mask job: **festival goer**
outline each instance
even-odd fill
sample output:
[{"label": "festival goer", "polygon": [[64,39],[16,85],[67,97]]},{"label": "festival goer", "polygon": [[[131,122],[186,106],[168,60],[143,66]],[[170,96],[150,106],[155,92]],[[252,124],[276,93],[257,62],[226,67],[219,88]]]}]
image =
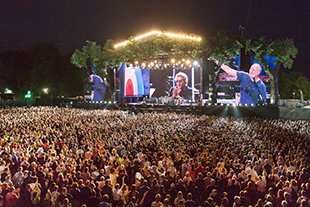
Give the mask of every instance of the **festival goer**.
[{"label": "festival goer", "polygon": [[[310,123],[306,121],[293,121],[271,120],[260,118],[237,118],[187,114],[166,113],[140,113],[136,114],[126,111],[91,110],[47,107],[0,108],[0,129],[2,133],[0,139],[0,161],[3,173],[7,167],[4,183],[0,183],[3,202],[5,202],[10,187],[20,188],[20,195],[16,205],[41,206],[64,205],[80,206],[98,202],[98,198],[106,197],[108,205],[113,202],[113,195],[111,177],[116,185],[121,185],[121,200],[131,206],[143,205],[150,206],[157,193],[161,195],[161,204],[167,198],[172,207],[185,205],[184,197],[175,205],[178,191],[185,195],[192,193],[192,200],[201,206],[225,202],[222,198],[228,198],[229,206],[239,206],[238,196],[241,203],[253,206],[258,204],[279,206],[285,203],[291,206],[305,205],[309,201],[310,145],[307,141],[310,133]],[[214,197],[208,197],[214,189],[218,190]],[[255,185],[253,178],[257,173],[258,179]],[[47,141],[49,144],[48,151],[44,145]],[[4,142],[8,138],[15,142]],[[85,154],[89,151],[91,156]],[[25,177],[20,180],[20,175]],[[9,167],[14,163],[15,167]],[[38,188],[35,192],[34,187]]]}]

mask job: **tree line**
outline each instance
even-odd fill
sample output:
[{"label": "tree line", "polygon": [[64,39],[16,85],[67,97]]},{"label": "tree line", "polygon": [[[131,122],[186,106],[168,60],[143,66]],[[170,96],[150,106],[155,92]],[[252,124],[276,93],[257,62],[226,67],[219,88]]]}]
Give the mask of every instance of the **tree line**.
[{"label": "tree line", "polygon": [[[84,71],[76,67],[70,63],[70,55],[64,56],[60,55],[58,49],[52,44],[44,42],[37,42],[31,47],[29,51],[14,51],[10,50],[0,54],[0,90],[3,95],[5,88],[12,90],[16,99],[23,98],[25,94],[29,91],[35,96],[47,96],[51,97],[72,96],[79,96],[83,95],[83,89]],[[43,89],[47,89],[47,92],[44,92]]]},{"label": "tree line", "polygon": [[[81,68],[85,67],[87,60],[98,66],[97,70],[99,73],[105,68],[111,68],[123,62],[143,62],[148,63],[157,58],[158,55],[164,54],[170,58],[180,59],[183,58],[189,58],[197,60],[215,59],[219,61],[219,66],[215,66],[214,70],[210,71],[208,76],[209,88],[209,94],[213,94],[215,90],[215,83],[219,73],[221,64],[231,64],[233,59],[243,51],[243,53],[254,57],[254,62],[259,62],[264,68],[267,74],[270,78],[271,93],[270,104],[277,104],[278,96],[278,91],[285,90],[286,84],[278,84],[284,89],[277,87],[278,78],[280,68],[285,68],[290,69],[293,65],[293,59],[296,58],[298,51],[294,44],[293,40],[288,38],[284,39],[280,38],[273,41],[262,36],[255,36],[249,39],[245,39],[243,35],[228,36],[225,31],[219,31],[217,35],[198,41],[194,38],[184,39],[169,36],[164,33],[137,40],[133,37],[129,37],[127,41],[123,46],[117,48],[113,48],[114,40],[109,40],[102,46],[96,44],[96,42],[90,42],[82,48],[75,51],[71,57],[71,63]],[[300,84],[294,84],[298,89],[293,90],[304,90],[304,97],[309,98],[307,87],[307,82]],[[290,92],[285,91],[281,97],[285,97],[290,98]],[[209,97],[213,104],[216,100],[215,95]],[[273,59],[273,65],[269,64],[267,57]],[[188,37],[195,37],[195,34],[182,34]],[[247,70],[250,68],[239,68],[239,70]],[[287,81],[295,81],[297,80],[285,79]],[[291,90],[292,88],[286,89]]]},{"label": "tree line", "polygon": [[[216,36],[205,39],[201,41],[189,40],[184,41],[174,37],[169,37],[162,34],[139,40],[130,37],[124,46],[116,49],[113,40],[109,40],[102,46],[94,42],[89,42],[82,48],[77,50],[72,54],[65,56],[61,56],[58,50],[53,44],[44,42],[37,42],[31,47],[29,51],[7,51],[0,54],[0,89],[2,94],[7,87],[14,92],[16,98],[22,98],[29,90],[36,96],[44,95],[52,97],[65,96],[83,96],[84,91],[85,68],[88,59],[92,65],[96,65],[96,71],[100,76],[109,78],[109,73],[110,69],[125,61],[147,61],[163,53],[172,58],[177,58],[186,57],[199,60],[205,58],[212,57],[219,60],[220,64],[229,64],[232,58],[240,54],[240,48],[243,48],[246,53],[255,56],[255,60],[261,63],[265,68],[273,83],[273,96],[277,96],[276,92],[280,92],[280,98],[286,99],[291,98],[300,98],[300,90],[302,91],[305,99],[310,99],[310,84],[305,75],[299,72],[293,72],[287,73],[280,71],[280,67],[291,68],[298,52],[294,45],[293,40],[289,39],[267,40],[263,37],[253,37],[247,40],[239,36],[235,36],[229,37],[225,32],[221,31]],[[277,68],[271,71],[264,56],[271,56],[276,58],[275,60]],[[209,77],[211,81],[215,79],[220,69],[214,67],[213,76]],[[48,88],[48,94],[43,94],[43,88]],[[108,81],[110,82],[114,81],[111,77]],[[278,90],[275,88],[278,80]],[[191,34],[188,36],[195,36]]]}]

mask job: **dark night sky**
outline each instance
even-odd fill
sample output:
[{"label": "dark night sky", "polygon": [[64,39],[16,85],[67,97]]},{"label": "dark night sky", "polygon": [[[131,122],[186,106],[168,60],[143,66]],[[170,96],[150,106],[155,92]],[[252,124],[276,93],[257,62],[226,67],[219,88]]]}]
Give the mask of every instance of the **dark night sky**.
[{"label": "dark night sky", "polygon": [[43,41],[53,43],[63,55],[71,53],[76,49],[80,49],[89,40],[102,44],[108,39],[113,39],[117,43],[122,42],[130,36],[137,36],[153,30],[172,32],[194,33],[202,37],[212,36],[222,29],[227,31],[230,35],[238,33],[238,26],[241,25],[246,28],[245,34],[247,38],[258,35],[273,39],[284,38],[290,38],[294,40],[299,52],[293,66],[293,71],[303,71],[310,79],[309,64],[308,59],[310,55],[310,14],[310,0],[304,0],[188,0],[63,0],[0,0],[0,53],[9,50],[28,50],[36,41]]}]

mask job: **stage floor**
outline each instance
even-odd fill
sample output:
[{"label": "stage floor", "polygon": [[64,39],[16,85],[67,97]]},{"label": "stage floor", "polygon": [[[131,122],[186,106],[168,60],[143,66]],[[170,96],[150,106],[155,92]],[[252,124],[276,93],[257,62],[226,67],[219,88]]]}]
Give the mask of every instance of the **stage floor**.
[{"label": "stage floor", "polygon": [[87,103],[79,102],[71,107],[91,109],[111,109],[124,110],[133,112],[138,113],[151,113],[155,112],[160,113],[182,113],[187,114],[208,115],[212,115],[220,117],[224,117],[229,116],[238,118],[245,117],[259,117],[276,119],[279,118],[279,106],[240,106],[219,104],[215,106],[207,105],[202,106],[196,103],[194,104],[172,105],[166,104],[163,105],[157,104],[139,102],[141,103],[128,103],[120,105],[112,103],[111,104],[101,103]]}]

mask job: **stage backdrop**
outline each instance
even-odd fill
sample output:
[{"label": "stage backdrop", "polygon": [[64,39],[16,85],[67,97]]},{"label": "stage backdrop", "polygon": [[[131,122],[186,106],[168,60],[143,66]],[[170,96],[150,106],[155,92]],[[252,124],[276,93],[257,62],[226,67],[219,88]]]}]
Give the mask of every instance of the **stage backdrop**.
[{"label": "stage backdrop", "polygon": [[[155,69],[149,70],[148,68],[144,69],[136,67],[131,64],[127,63],[122,63],[120,67],[117,69],[116,76],[116,87],[117,99],[121,98],[132,97],[141,97],[146,96],[158,98],[160,97],[167,96],[170,89],[173,85],[174,78],[173,77],[173,68],[161,69]],[[195,93],[197,96],[200,94],[201,86],[201,79],[200,68],[194,68],[194,83]],[[176,67],[175,70],[175,75],[179,72],[183,72],[187,74],[188,78],[188,86],[192,88],[192,73],[191,69],[184,69]]]},{"label": "stage backdrop", "polygon": [[150,72],[148,69],[144,69],[137,67],[136,67],[131,64],[126,63],[122,63],[121,65],[116,73],[116,90],[120,92],[122,98],[123,97],[140,97],[151,94],[150,93]]}]

